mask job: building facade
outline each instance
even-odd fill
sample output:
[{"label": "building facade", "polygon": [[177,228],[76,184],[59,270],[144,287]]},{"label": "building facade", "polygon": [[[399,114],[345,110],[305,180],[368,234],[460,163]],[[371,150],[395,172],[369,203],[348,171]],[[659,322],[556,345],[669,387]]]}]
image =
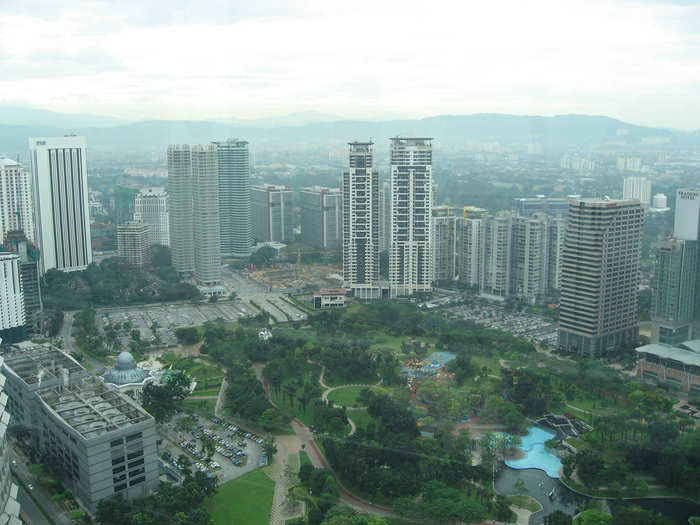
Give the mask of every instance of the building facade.
[{"label": "building facade", "polygon": [[31,179],[30,174],[22,165],[8,158],[0,158],[0,242],[4,241],[7,231],[23,231],[30,242],[34,241],[34,217]]},{"label": "building facade", "polygon": [[390,150],[390,161],[392,200],[392,231],[389,258],[389,280],[392,296],[408,296],[417,292],[431,292],[434,273],[431,239],[433,192],[432,163],[432,138],[408,138],[396,137],[391,139]]},{"label": "building facade", "polygon": [[53,268],[65,271],[84,270],[92,261],[87,177],[86,142],[84,137],[72,136],[61,137],[30,138],[29,143],[34,201],[36,238],[40,251],[40,267],[42,274]]},{"label": "building facade", "polygon": [[461,283],[470,287],[474,290],[481,291],[484,269],[485,222],[487,214],[486,210],[473,207],[465,207],[460,222],[459,277]]},{"label": "building facade", "polygon": [[535,197],[517,198],[513,199],[512,211],[521,216],[528,217],[535,213],[543,213],[552,216],[564,216],[568,213],[569,205],[568,198],[554,197],[547,197],[543,195],[539,195]]},{"label": "building facade", "polygon": [[379,202],[379,173],[373,166],[373,142],[350,142],[349,147],[349,169],[343,174],[343,268],[344,286],[352,290],[355,296],[362,299],[375,299],[381,297],[381,292],[377,284],[379,277],[379,251],[380,229]]},{"label": "building facade", "polygon": [[217,154],[218,167],[220,238],[220,252],[222,256],[233,258],[247,258],[251,253],[251,248],[253,244],[253,234],[251,218],[251,190],[249,145],[247,141],[236,139],[229,139],[222,142],[215,142]]},{"label": "building facade", "polygon": [[13,343],[25,339],[25,315],[24,296],[21,283],[20,260],[19,255],[12,253],[0,253],[0,337],[3,343]]},{"label": "building facade", "polygon": [[391,192],[391,181],[384,181],[380,187],[380,252],[388,252],[391,245],[391,201],[392,197]]},{"label": "building facade", "polygon": [[9,231],[5,237],[5,242],[0,250],[9,252],[19,255],[20,280],[22,288],[25,312],[25,326],[27,330],[36,333],[40,331],[41,314],[43,307],[41,296],[41,282],[39,268],[40,253],[36,246],[28,241],[24,232],[20,231]]},{"label": "building facade", "polygon": [[288,186],[276,185],[257,185],[252,187],[251,192],[254,237],[257,242],[277,242],[288,243],[294,240],[294,197],[292,188]]},{"label": "building facade", "polygon": [[511,295],[511,263],[512,229],[513,214],[504,210],[488,218],[484,225],[484,255],[483,276],[481,282],[481,294],[487,297],[497,299],[504,299]]},{"label": "building facade", "polygon": [[194,274],[193,201],[193,191],[191,157],[191,149],[189,145],[170,145],[167,151],[168,173],[170,246],[173,268],[182,276]]},{"label": "building facade", "polygon": [[529,217],[514,217],[512,224],[511,259],[511,295],[529,304],[533,304],[548,292],[549,265],[550,261],[548,215],[536,213]]},{"label": "building facade", "polygon": [[301,239],[303,243],[324,250],[336,250],[341,246],[343,233],[342,196],[340,189],[315,186],[300,189],[299,200],[301,211]]},{"label": "building facade", "polygon": [[593,357],[615,349],[622,345],[636,343],[638,336],[638,296],[641,241],[644,213],[638,200],[589,199],[571,198],[564,248],[562,254],[559,335],[559,346],[563,350]]},{"label": "building facade", "polygon": [[118,255],[121,263],[136,268],[141,268],[150,264],[150,239],[149,226],[143,223],[134,221],[125,223],[118,225],[117,232]]},{"label": "building facade", "polygon": [[168,193],[161,187],[150,187],[142,189],[135,197],[134,204],[134,221],[146,224],[149,228],[149,244],[154,245],[170,246],[169,224]]},{"label": "building facade", "polygon": [[648,209],[650,205],[651,197],[651,182],[649,178],[645,177],[638,177],[635,176],[631,177],[625,177],[623,185],[623,199],[635,199],[639,200],[643,208]]},{"label": "building facade", "polygon": [[652,325],[652,341],[674,345],[691,339],[695,304],[695,298],[698,262],[698,241],[694,241],[675,239],[660,240],[657,249],[657,257],[653,285],[653,297],[651,313]]},{"label": "building facade", "polygon": [[[0,374],[0,489],[0,523],[7,525],[22,525],[23,521],[19,518],[20,510],[20,505],[18,501],[18,486],[12,482],[12,475],[10,469],[10,461],[9,446],[7,440],[7,431],[11,421],[11,417],[7,409],[7,395],[3,392],[6,379],[4,375]],[[3,358],[0,356],[0,369],[3,365]]]},{"label": "building facade", "polygon": [[215,286],[221,281],[221,250],[219,196],[220,187],[219,182],[220,171],[218,167],[218,146],[213,144],[192,147],[192,162],[193,205],[194,253],[195,264],[194,275],[198,283],[203,286]]},{"label": "building facade", "polygon": [[700,340],[693,340],[674,345],[660,343],[644,345],[636,349],[638,355],[637,366],[637,376],[641,379],[656,384],[662,384],[676,391],[681,391],[694,396],[700,396]]},{"label": "building facade", "polygon": [[455,280],[457,276],[457,257],[458,217],[455,209],[444,206],[432,207],[432,236],[434,279],[435,283],[449,283]]}]

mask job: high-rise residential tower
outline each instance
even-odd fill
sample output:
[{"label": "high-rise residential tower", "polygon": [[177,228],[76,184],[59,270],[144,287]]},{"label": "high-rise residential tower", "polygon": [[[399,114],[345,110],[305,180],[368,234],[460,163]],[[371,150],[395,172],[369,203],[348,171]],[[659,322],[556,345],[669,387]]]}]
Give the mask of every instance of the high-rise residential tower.
[{"label": "high-rise residential tower", "polygon": [[356,297],[363,299],[373,299],[380,298],[381,292],[377,284],[379,277],[379,238],[380,230],[379,203],[379,175],[377,170],[373,168],[373,142],[349,142],[349,169],[343,174],[343,264],[344,286],[351,289]]},{"label": "high-rise residential tower", "polygon": [[417,292],[428,292],[432,290],[433,272],[433,256],[431,244],[432,206],[433,200],[432,155],[432,138],[408,138],[396,137],[391,139],[390,152],[391,185],[392,193],[392,226],[391,245],[389,257],[389,278],[392,297],[411,295]]},{"label": "high-rise residential tower", "polygon": [[47,138],[30,138],[29,143],[34,200],[36,240],[39,246],[41,259],[40,266],[42,274],[53,268],[66,271],[83,270],[92,262],[87,176],[86,142],[84,137],[73,136]]},{"label": "high-rise residential tower", "polygon": [[434,281],[437,283],[448,283],[455,280],[457,273],[457,229],[458,219],[455,209],[445,206],[437,206],[432,208],[432,238],[434,274]]},{"label": "high-rise residential tower", "polygon": [[460,222],[459,277],[460,282],[477,290],[481,290],[484,268],[485,223],[487,219],[487,214],[485,209],[478,208],[471,206],[463,208],[463,215]]},{"label": "high-rise residential tower", "polygon": [[254,238],[259,242],[266,242],[270,241],[288,243],[294,241],[294,212],[293,191],[291,187],[279,185],[255,185],[251,190]]},{"label": "high-rise residential tower", "polygon": [[342,205],[343,201],[340,189],[314,186],[301,189],[299,193],[301,212],[301,241],[308,245],[325,250],[336,250],[342,245],[343,225]]},{"label": "high-rise residential tower", "polygon": [[391,192],[391,181],[384,181],[380,187],[380,251],[386,252],[390,249],[391,241],[391,201],[392,197]]},{"label": "high-rise residential tower", "polygon": [[144,188],[135,196],[134,205],[134,221],[148,225],[149,229],[149,241],[151,245],[155,245],[170,246],[169,225],[168,196],[163,187],[150,187]]},{"label": "high-rise residential tower", "polygon": [[25,335],[25,313],[24,298],[21,281],[20,258],[17,254],[2,252],[0,256],[0,337],[4,343],[13,343],[23,340]]},{"label": "high-rise residential tower", "polygon": [[581,198],[571,198],[566,234],[561,263],[561,288],[559,334],[559,345],[561,349],[593,357],[627,344],[636,343],[638,336],[638,297],[641,238],[644,219],[644,213],[638,199],[623,200]]},{"label": "high-rise residential tower", "polygon": [[632,176],[633,177],[625,177],[623,185],[623,199],[638,199],[640,202],[643,208],[648,209],[650,205],[651,197],[651,182],[649,178]]},{"label": "high-rise residential tower", "polygon": [[150,256],[149,225],[135,221],[120,224],[117,228],[117,237],[118,253],[120,262],[132,267],[140,268],[150,264]]},{"label": "high-rise residential tower", "polygon": [[205,286],[215,286],[221,281],[221,243],[220,234],[219,187],[219,178],[217,144],[192,146],[192,181],[194,189],[193,196],[193,213],[195,276],[198,283]]},{"label": "high-rise residential tower", "polygon": [[168,173],[170,243],[173,268],[182,276],[194,274],[194,265],[193,186],[192,176],[191,151],[190,145],[170,145],[167,151]]},{"label": "high-rise residential tower", "polygon": [[32,198],[31,179],[29,172],[19,163],[8,158],[0,158],[0,242],[4,241],[7,231],[23,231],[30,242],[34,241],[34,218]]},{"label": "high-rise residential tower", "polygon": [[253,239],[253,235],[251,219],[251,192],[249,146],[247,141],[236,139],[229,139],[222,142],[215,142],[218,161],[220,235],[221,253],[224,257],[239,258],[245,258],[250,255]]},{"label": "high-rise residential tower", "polygon": [[504,299],[511,295],[511,258],[513,214],[507,211],[502,211],[493,216],[488,217],[484,225],[484,257],[483,276],[481,286],[481,294],[488,297],[499,299]]},{"label": "high-rise residential tower", "polygon": [[41,281],[39,269],[40,254],[36,246],[28,241],[24,231],[11,231],[6,234],[4,243],[0,251],[7,251],[19,255],[20,278],[25,312],[25,328],[39,334],[41,326],[41,312],[43,308],[41,296]]}]

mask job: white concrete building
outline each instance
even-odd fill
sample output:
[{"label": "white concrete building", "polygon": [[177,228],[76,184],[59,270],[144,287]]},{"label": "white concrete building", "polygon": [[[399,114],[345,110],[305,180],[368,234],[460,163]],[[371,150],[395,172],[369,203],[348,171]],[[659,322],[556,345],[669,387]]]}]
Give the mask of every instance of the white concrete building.
[{"label": "white concrete building", "polygon": [[[20,505],[18,501],[18,486],[12,482],[12,474],[10,470],[10,453],[3,452],[0,456],[0,522],[4,525],[22,525],[23,521],[19,518],[20,510]],[[0,399],[5,399],[0,405],[0,450],[4,451],[8,451],[7,435],[7,431],[11,421],[11,416],[7,409],[7,395],[4,391],[4,387],[6,380],[6,376],[0,372]],[[0,369],[4,363],[4,358],[0,356]]]},{"label": "white concrete building", "polygon": [[650,211],[655,212],[664,212],[669,210],[668,204],[668,200],[666,195],[662,193],[658,193],[653,196],[652,201],[652,207]]},{"label": "white concrete building", "polygon": [[377,283],[379,276],[379,240],[380,230],[379,203],[379,175],[377,170],[373,168],[373,142],[350,142],[349,147],[349,169],[343,174],[343,268],[344,286],[352,290],[355,296],[361,299],[377,299],[381,297],[381,291]]},{"label": "white concrete building", "polygon": [[432,208],[432,236],[434,279],[435,283],[454,281],[457,275],[457,227],[458,219],[455,209],[447,206],[436,206]]},{"label": "white concrete building", "polygon": [[118,255],[121,263],[137,268],[143,267],[150,264],[150,256],[149,225],[134,221],[121,224],[117,226],[117,235]]},{"label": "white concrete building", "polygon": [[74,136],[63,137],[30,138],[29,142],[34,200],[36,240],[41,252],[40,266],[42,274],[53,268],[66,271],[83,270],[92,262],[87,176],[86,142],[84,137]]},{"label": "white concrete building", "polygon": [[389,278],[392,296],[405,296],[420,292],[431,292],[434,273],[431,239],[433,192],[432,163],[432,138],[408,138],[396,137],[391,139],[390,158],[392,201],[392,232],[389,259]]},{"label": "white concrete building", "polygon": [[651,181],[646,177],[638,177],[634,176],[624,178],[623,193],[623,199],[635,199],[639,200],[641,205],[646,209],[649,208],[651,200]]},{"label": "white concrete building", "polygon": [[22,287],[20,272],[20,256],[12,253],[0,253],[0,337],[6,344],[21,341],[24,337],[25,315],[24,297]]},{"label": "white concrete building", "polygon": [[700,239],[700,188],[681,188],[677,190],[676,197],[674,223],[674,238],[682,240],[696,241]]},{"label": "white concrete building", "polygon": [[391,244],[391,201],[392,197],[391,192],[391,181],[384,181],[380,188],[380,252],[389,251]]},{"label": "white concrete building", "polygon": [[169,224],[168,193],[161,187],[149,187],[143,189],[135,196],[134,205],[134,221],[148,225],[149,229],[149,241],[151,245],[155,245],[170,246]]},{"label": "white concrete building", "polygon": [[22,230],[30,242],[34,242],[34,219],[30,173],[19,163],[9,158],[0,158],[0,242],[4,242],[5,236],[8,231]]},{"label": "white concrete building", "polygon": [[251,188],[251,195],[254,238],[259,242],[276,242],[289,243],[294,241],[294,206],[293,191],[290,186],[265,184],[267,185],[256,185]]},{"label": "white concrete building", "polygon": [[190,275],[194,273],[193,202],[193,191],[191,157],[191,150],[189,145],[170,145],[167,150],[169,205],[169,223],[170,243],[173,268],[181,275]]},{"label": "white concrete building", "polygon": [[219,197],[219,177],[217,149],[217,144],[192,146],[193,217],[194,239],[195,278],[200,285],[211,287],[221,282],[221,253]]},{"label": "white concrete building", "polygon": [[245,258],[250,255],[253,242],[253,233],[251,219],[251,190],[249,145],[247,141],[236,139],[229,139],[221,142],[213,142],[216,146],[218,166],[220,238],[220,252],[224,257],[239,258]]}]

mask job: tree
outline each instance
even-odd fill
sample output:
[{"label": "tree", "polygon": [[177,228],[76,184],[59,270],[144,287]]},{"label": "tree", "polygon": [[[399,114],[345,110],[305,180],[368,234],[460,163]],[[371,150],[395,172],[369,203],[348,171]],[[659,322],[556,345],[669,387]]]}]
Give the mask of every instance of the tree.
[{"label": "tree", "polygon": [[269,432],[273,430],[276,426],[279,418],[277,409],[273,407],[264,411],[260,417],[260,423],[265,431]]},{"label": "tree", "polygon": [[212,438],[208,436],[203,434],[200,439],[202,445],[202,449],[208,461],[212,458],[215,452],[216,448],[216,443]]},{"label": "tree", "polygon": [[572,525],[572,517],[559,510],[557,510],[544,517],[544,525]]},{"label": "tree", "polygon": [[189,394],[191,381],[190,379],[184,372],[175,370],[169,375],[165,384],[160,385],[152,383],[148,383],[144,388],[142,394],[142,406],[160,423],[166,421],[175,413],[181,411],[183,399]]},{"label": "tree", "polygon": [[596,509],[590,509],[585,511],[578,516],[574,522],[575,525],[613,525],[612,516],[603,512],[603,511]]},{"label": "tree", "polygon": [[269,438],[263,441],[262,447],[263,451],[268,458],[271,463],[273,458],[277,452],[277,448],[275,443],[274,438]]},{"label": "tree", "polygon": [[175,330],[175,335],[181,344],[186,344],[190,345],[199,342],[201,338],[199,331],[196,327],[182,327]]}]

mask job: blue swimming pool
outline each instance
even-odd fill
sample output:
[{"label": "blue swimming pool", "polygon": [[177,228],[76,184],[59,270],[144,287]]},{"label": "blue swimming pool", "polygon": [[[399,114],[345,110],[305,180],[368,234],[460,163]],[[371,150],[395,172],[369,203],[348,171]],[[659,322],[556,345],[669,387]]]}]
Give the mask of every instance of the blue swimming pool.
[{"label": "blue swimming pool", "polygon": [[522,438],[522,442],[519,448],[525,455],[523,458],[515,460],[506,460],[506,465],[515,469],[531,469],[531,468],[543,470],[550,478],[560,478],[559,471],[562,465],[560,459],[546,450],[544,442],[556,436],[552,433],[537,427],[530,427],[526,436]]}]

